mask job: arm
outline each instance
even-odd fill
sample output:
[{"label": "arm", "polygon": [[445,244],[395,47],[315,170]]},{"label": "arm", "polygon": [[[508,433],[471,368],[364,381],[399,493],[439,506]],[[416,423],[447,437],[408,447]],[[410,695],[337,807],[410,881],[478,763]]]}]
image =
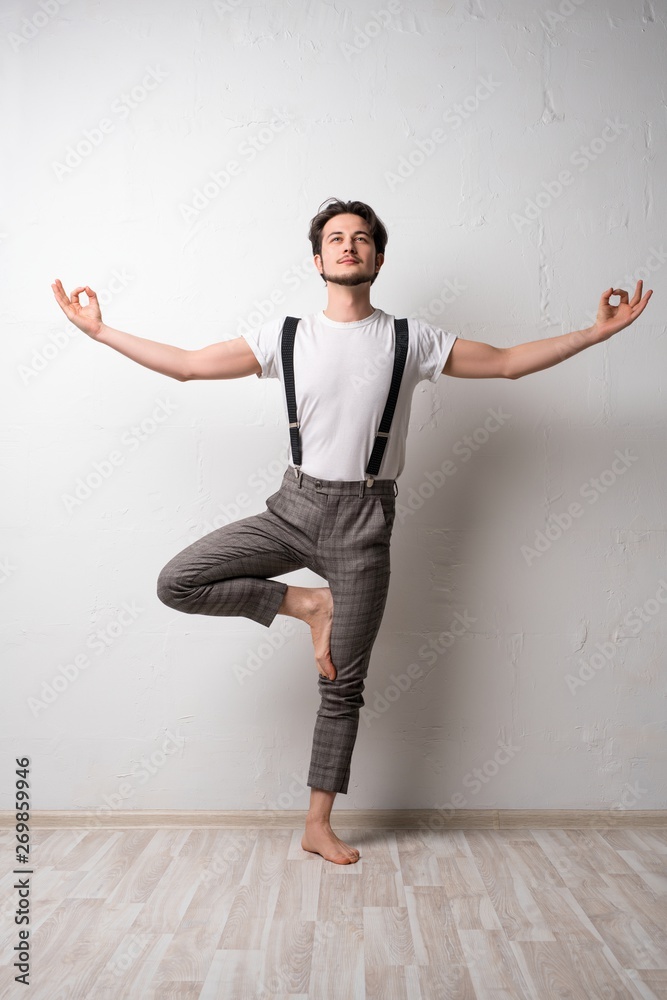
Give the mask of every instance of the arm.
[{"label": "arm", "polygon": [[[645,308],[652,294],[652,289],[641,299],[642,281],[638,281],[633,298],[630,302],[626,290],[609,288],[603,294],[600,301],[596,322],[589,328],[542,340],[532,341],[508,348],[495,348],[490,345],[456,338],[442,373],[459,377],[503,377],[513,379],[551,367],[590,346],[602,342],[633,322]],[[621,300],[618,306],[610,306],[609,301],[610,295],[619,295]]]},{"label": "arm", "polygon": [[[87,286],[81,286],[74,290],[70,301],[59,279],[52,286],[56,299],[70,321],[94,340],[108,345],[127,357],[146,367],[180,381],[202,378],[237,378],[261,372],[261,367],[246,341],[241,337],[192,351],[138,337],[112,328],[103,323],[96,293]],[[86,306],[80,306],[79,295],[82,291],[86,292],[90,303]]]}]

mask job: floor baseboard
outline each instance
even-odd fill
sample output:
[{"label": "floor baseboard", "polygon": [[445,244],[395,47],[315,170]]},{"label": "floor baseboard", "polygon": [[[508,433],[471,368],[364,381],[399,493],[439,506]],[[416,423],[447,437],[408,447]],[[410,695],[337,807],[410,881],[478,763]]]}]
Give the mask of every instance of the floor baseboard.
[{"label": "floor baseboard", "polygon": [[[465,810],[409,809],[349,810],[333,808],[332,816],[337,828],[426,829],[435,832],[448,829],[577,828],[606,829],[633,826],[667,826],[667,810],[636,810],[628,809],[588,810],[493,809]],[[30,828],[142,828],[163,827],[186,828],[301,827],[304,823],[307,810],[117,810],[99,808],[93,811],[79,810],[32,810],[28,823]],[[0,829],[15,827],[15,813],[3,810],[0,814]]]}]

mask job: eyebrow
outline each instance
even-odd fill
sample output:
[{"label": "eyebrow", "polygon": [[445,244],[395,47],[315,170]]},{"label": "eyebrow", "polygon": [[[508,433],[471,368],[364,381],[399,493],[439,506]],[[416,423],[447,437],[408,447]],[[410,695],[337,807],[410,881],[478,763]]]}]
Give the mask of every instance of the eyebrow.
[{"label": "eyebrow", "polygon": [[[370,236],[370,232],[363,230],[356,230],[352,235],[362,234],[365,235]],[[342,231],[335,231],[328,234],[327,239],[334,235],[343,235]]]}]

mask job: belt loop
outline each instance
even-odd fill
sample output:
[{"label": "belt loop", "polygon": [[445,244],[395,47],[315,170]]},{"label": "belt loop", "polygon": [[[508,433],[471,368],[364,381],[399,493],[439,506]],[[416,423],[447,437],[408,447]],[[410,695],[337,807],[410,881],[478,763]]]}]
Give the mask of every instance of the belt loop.
[{"label": "belt loop", "polygon": [[303,472],[301,471],[299,472],[298,481],[298,486],[301,490],[302,484]]},{"label": "belt loop", "polygon": [[393,485],[394,491],[394,497],[397,497],[398,495],[398,488],[397,483],[395,480]]},{"label": "belt loop", "polygon": [[361,480],[359,484],[359,496],[361,499],[364,495],[365,487],[365,481]]}]

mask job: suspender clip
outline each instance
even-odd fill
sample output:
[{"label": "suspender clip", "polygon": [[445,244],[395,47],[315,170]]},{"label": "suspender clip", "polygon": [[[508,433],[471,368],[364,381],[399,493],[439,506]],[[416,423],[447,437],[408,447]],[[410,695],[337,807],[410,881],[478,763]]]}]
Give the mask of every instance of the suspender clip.
[{"label": "suspender clip", "polygon": [[366,480],[366,484],[368,487],[372,487],[374,483],[374,477],[372,476],[368,476]]}]

